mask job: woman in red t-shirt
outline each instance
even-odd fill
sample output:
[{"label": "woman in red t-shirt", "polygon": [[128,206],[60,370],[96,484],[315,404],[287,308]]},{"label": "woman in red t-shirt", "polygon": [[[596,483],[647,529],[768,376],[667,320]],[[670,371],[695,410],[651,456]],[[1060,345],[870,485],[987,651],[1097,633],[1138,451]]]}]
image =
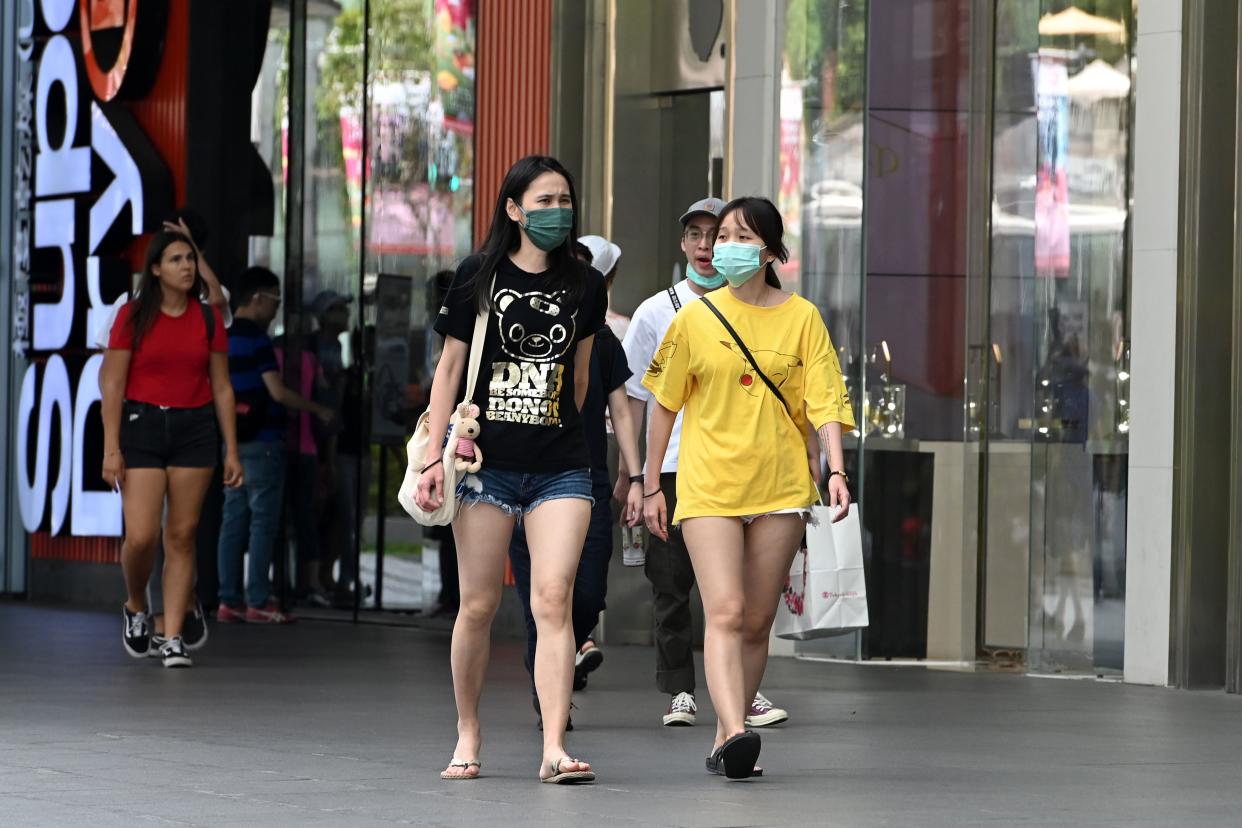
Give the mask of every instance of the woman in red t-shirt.
[{"label": "woman in red t-shirt", "polygon": [[126,532],[121,556],[128,596],[123,609],[125,647],[132,657],[146,657],[151,644],[151,624],[145,603],[145,590],[152,571],[166,499],[167,517],[163,531],[164,547],[165,644],[159,650],[165,667],[192,666],[180,632],[189,605],[195,574],[195,537],[202,504],[219,458],[220,434],[225,444],[224,485],[241,486],[242,474],[235,434],[234,395],[229,376],[227,339],[220,311],[199,301],[202,285],[193,246],[181,233],[165,231],[157,234],[148,247],[144,270],[134,299],[122,308],[114,322],[100,375],[104,437],[103,479],[122,495]]}]

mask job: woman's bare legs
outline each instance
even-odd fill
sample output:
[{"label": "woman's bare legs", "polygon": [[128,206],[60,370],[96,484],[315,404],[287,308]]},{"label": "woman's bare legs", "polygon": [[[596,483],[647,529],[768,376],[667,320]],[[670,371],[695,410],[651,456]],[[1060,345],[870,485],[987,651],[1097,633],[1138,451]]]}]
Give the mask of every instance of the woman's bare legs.
[{"label": "woman's bare legs", "polygon": [[[458,712],[458,739],[453,755],[456,760],[473,761],[478,760],[481,747],[481,727],[478,715],[478,708],[490,652],[492,622],[500,602],[508,547],[512,536],[514,519],[497,507],[478,503],[463,505],[453,526],[457,550],[461,600],[452,635],[451,662],[455,698]],[[478,766],[466,767],[448,767],[445,772],[451,776],[478,776]]]},{"label": "woman's bare legs", "polygon": [[167,469],[168,511],[164,533],[164,548],[165,558],[163,578],[165,622],[164,635],[168,638],[180,636],[194,587],[196,559],[195,550],[195,537],[201,514],[203,500],[213,478],[214,468],[172,468]]},{"label": "woman's bare legs", "polygon": [[164,469],[138,468],[127,470],[123,487],[122,503],[125,522],[125,535],[122,548],[122,567],[127,589],[126,607],[133,613],[146,611],[146,587],[154,567],[155,547],[159,537],[163,506],[167,485],[167,476]]},{"label": "woman's bare legs", "polygon": [[798,515],[772,515],[757,519],[745,528],[745,553],[743,562],[744,596],[745,604],[742,639],[742,659],[745,676],[745,704],[749,704],[759,690],[767,663],[771,628],[774,621],[784,583],[805,530],[805,519]]},{"label": "woman's bare legs", "polygon": [[720,746],[725,740],[744,731],[744,720],[750,699],[745,696],[746,681],[742,655],[742,643],[745,615],[744,559],[745,539],[742,521],[736,518],[697,517],[682,521],[681,527],[692,562],[705,610],[704,665],[709,691],[717,714],[718,722],[713,749]]},{"label": "woman's bare legs", "polygon": [[[548,763],[569,756],[564,747],[564,737],[569,711],[575,651],[571,617],[573,587],[590,517],[591,503],[583,499],[566,498],[547,501],[525,516],[525,525],[531,560],[531,610],[537,626],[537,642],[534,669],[534,677],[542,715],[544,744],[541,776]],[[560,771],[567,772],[591,770],[588,762],[561,762]]]}]

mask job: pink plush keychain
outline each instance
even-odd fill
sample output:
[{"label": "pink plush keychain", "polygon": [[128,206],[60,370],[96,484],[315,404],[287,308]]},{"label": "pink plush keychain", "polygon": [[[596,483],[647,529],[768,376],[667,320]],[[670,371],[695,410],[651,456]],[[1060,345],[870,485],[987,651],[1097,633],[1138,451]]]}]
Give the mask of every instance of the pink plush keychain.
[{"label": "pink plush keychain", "polygon": [[481,413],[477,405],[470,404],[467,409],[465,416],[461,417],[456,424],[457,444],[455,449],[454,466],[458,471],[464,471],[468,473],[476,473],[481,469],[482,459],[481,451],[475,442],[480,432],[480,425],[477,419]]}]

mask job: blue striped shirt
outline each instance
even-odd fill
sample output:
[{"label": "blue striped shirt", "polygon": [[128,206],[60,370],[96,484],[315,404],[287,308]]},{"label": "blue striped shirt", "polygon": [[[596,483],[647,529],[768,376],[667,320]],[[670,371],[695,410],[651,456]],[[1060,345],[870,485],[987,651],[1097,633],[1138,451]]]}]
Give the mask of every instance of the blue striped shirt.
[{"label": "blue striped shirt", "polygon": [[261,396],[266,397],[266,412],[265,423],[253,440],[259,442],[283,442],[286,437],[286,410],[271,398],[262,377],[266,372],[279,370],[272,342],[266,331],[249,319],[236,318],[228,331],[229,365],[230,376],[235,393],[239,400]]}]

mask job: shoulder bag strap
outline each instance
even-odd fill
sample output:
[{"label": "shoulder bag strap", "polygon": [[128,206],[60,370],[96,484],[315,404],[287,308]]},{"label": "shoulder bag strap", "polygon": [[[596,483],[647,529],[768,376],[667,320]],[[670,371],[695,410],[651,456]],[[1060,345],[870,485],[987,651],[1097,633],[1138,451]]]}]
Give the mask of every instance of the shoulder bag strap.
[{"label": "shoulder bag strap", "polygon": [[667,292],[671,303],[676,313],[681,310],[682,304],[676,293],[675,287],[668,287]]},{"label": "shoulder bag strap", "polygon": [[738,346],[753,369],[759,377],[782,404],[792,423],[793,420],[792,413],[786,400],[781,392],[760,368],[753,356],[736,331],[715,305],[705,296],[701,300],[719,320]]},{"label": "shoulder bag strap", "polygon": [[[467,404],[472,401],[480,368],[486,338],[487,326],[490,316],[490,300],[489,307],[480,311],[476,317],[470,348],[470,353],[467,371],[467,380],[465,400]],[[493,274],[489,295],[494,292],[495,278]]]}]

